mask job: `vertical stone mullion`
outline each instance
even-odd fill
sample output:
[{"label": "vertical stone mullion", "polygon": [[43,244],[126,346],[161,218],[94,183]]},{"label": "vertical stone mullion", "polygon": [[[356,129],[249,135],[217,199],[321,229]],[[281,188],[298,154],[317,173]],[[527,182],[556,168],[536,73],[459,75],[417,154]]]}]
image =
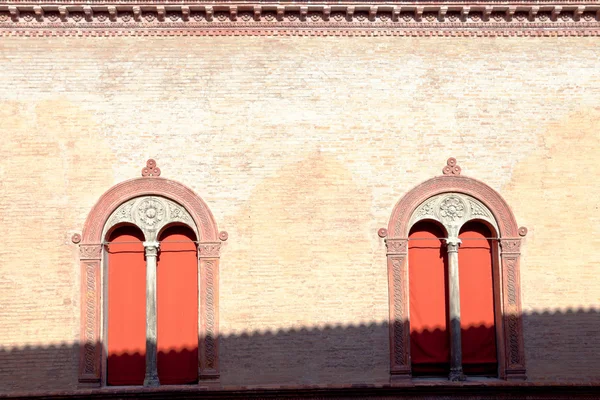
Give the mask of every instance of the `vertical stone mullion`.
[{"label": "vertical stone mullion", "polygon": [[146,370],[144,382],[144,386],[160,386],[157,370],[157,330],[156,285],[156,277],[157,259],[159,247],[159,243],[154,241],[152,242],[144,242],[146,262]]},{"label": "vertical stone mullion", "polygon": [[460,300],[459,269],[458,254],[458,250],[461,240],[455,237],[446,239],[448,257],[449,302],[450,324],[450,369],[449,380],[454,381],[461,381],[467,379],[463,373],[462,362],[462,354],[461,333]]}]

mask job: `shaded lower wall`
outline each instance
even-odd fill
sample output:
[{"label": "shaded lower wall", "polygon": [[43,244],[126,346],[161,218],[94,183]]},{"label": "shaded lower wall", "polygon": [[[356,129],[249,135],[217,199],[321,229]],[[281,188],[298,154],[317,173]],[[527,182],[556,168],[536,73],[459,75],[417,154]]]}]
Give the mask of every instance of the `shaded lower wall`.
[{"label": "shaded lower wall", "polygon": [[[388,361],[390,357],[380,344],[388,341],[388,324],[370,324],[357,326],[294,330],[225,336],[220,338],[221,383],[224,389],[233,390],[241,386],[366,385],[386,386],[389,379]],[[596,311],[568,311],[570,312],[538,313],[524,315],[525,338],[529,383],[536,384],[600,385],[600,368],[597,363],[600,352],[600,313]],[[0,387],[4,394],[23,392],[44,392],[62,390],[75,390],[77,381],[78,344],[57,346],[16,348],[3,348],[0,352]],[[545,344],[549,340],[560,345],[550,348]]]}]

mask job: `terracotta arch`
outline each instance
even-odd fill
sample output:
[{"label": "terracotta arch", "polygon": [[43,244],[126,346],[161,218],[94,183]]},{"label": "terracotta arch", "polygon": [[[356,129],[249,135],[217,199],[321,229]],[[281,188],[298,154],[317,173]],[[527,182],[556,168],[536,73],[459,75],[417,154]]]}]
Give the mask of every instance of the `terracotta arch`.
[{"label": "terracotta arch", "polygon": [[382,236],[386,235],[389,293],[390,369],[392,380],[411,378],[410,347],[408,275],[408,237],[410,229],[410,218],[419,205],[431,197],[441,194],[454,192],[468,195],[480,201],[491,211],[498,225],[499,232],[501,272],[500,276],[502,291],[501,299],[503,343],[498,343],[504,353],[504,360],[500,366],[500,377],[507,379],[526,379],[522,322],[519,267],[521,239],[526,233],[526,228],[518,228],[515,218],[509,206],[499,193],[481,181],[460,175],[461,170],[452,157],[444,169],[444,175],[435,177],[420,184],[411,190],[398,201],[393,210],[388,225],[388,229],[380,232]]},{"label": "terracotta arch", "polygon": [[220,240],[226,240],[227,232],[219,233],[213,215],[204,201],[192,190],[179,182],[159,177],[160,171],[153,160],[149,160],[142,173],[143,177],[125,181],[110,188],[103,194],[88,215],[81,235],[75,234],[72,239],[74,243],[79,243],[79,256],[81,271],[81,302],[79,369],[78,378],[80,386],[89,387],[100,386],[102,381],[102,364],[103,350],[101,334],[102,330],[101,312],[102,306],[102,283],[101,274],[103,254],[103,229],[110,215],[124,202],[137,197],[149,195],[161,196],[177,203],[185,208],[194,221],[199,233],[198,243],[200,303],[199,314],[199,366],[198,375],[201,380],[215,380],[219,378],[218,346],[218,280],[220,249]]}]

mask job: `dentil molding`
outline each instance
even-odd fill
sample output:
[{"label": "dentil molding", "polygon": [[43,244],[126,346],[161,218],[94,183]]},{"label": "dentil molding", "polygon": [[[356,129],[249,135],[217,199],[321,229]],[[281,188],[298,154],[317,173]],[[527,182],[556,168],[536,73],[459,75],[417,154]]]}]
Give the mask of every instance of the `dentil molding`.
[{"label": "dentil molding", "polygon": [[49,2],[29,2],[25,0],[0,1],[0,36],[480,36],[600,36],[600,4],[596,1],[578,2],[566,0],[560,2],[538,1],[517,2],[483,1],[436,1],[390,2],[368,1],[339,3],[333,2],[279,2],[275,3],[242,1],[238,2],[191,2],[184,4],[166,1],[120,2],[99,1],[79,3],[64,0]]}]

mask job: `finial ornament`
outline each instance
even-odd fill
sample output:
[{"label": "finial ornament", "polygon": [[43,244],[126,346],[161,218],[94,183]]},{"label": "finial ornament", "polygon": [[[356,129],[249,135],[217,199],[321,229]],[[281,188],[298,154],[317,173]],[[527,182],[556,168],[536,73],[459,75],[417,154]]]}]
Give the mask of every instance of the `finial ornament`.
[{"label": "finial ornament", "polygon": [[456,159],[451,157],[447,160],[447,164],[443,169],[443,174],[446,175],[460,175],[461,173],[461,169],[457,164],[457,163]]},{"label": "finial ornament", "polygon": [[160,176],[161,172],[159,168],[156,165],[156,161],[153,159],[149,159],[146,164],[146,167],[142,169],[142,176],[145,177],[156,177]]}]

